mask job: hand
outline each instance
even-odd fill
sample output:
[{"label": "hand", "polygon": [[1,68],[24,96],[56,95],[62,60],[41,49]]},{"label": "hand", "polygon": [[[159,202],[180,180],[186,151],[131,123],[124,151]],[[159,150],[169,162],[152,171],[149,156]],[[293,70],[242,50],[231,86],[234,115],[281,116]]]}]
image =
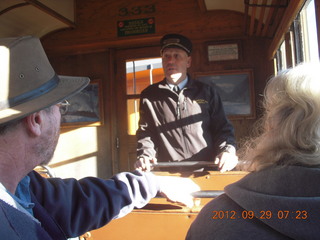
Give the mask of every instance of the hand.
[{"label": "hand", "polygon": [[220,172],[224,172],[229,171],[233,169],[237,166],[238,162],[238,158],[235,153],[235,151],[233,152],[232,150],[231,152],[225,151],[227,152],[223,152],[217,156],[215,160],[215,164],[218,164],[218,169],[219,167]]},{"label": "hand", "polygon": [[160,184],[160,191],[161,195],[167,198],[167,200],[171,202],[180,204],[191,208],[194,204],[194,199],[191,194],[192,193],[198,191],[200,191],[200,187],[191,180],[192,179],[179,177],[165,176],[157,176],[158,180]]},{"label": "hand", "polygon": [[142,157],[139,157],[137,161],[135,162],[134,166],[136,170],[139,170],[147,172],[151,171],[151,163],[157,164],[155,163],[157,163],[157,159],[156,158],[152,158],[144,156],[140,156]]}]

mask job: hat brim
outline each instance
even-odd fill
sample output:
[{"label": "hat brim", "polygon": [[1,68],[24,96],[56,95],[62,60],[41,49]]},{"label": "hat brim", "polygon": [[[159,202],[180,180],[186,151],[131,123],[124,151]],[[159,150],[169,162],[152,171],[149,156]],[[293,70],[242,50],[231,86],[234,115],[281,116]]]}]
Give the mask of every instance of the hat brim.
[{"label": "hat brim", "polygon": [[69,98],[75,94],[79,92],[89,84],[90,78],[84,77],[59,76],[58,76],[60,80],[58,84],[55,88],[48,92],[38,97],[23,103],[10,108],[4,109],[0,111],[0,125],[13,120],[20,119],[30,114],[51,106],[56,104],[67,98]]},{"label": "hat brim", "polygon": [[165,45],[164,45],[161,50],[161,55],[163,51],[168,48],[178,48],[184,50],[189,56],[191,53],[187,48],[180,44],[176,43],[169,43]]}]

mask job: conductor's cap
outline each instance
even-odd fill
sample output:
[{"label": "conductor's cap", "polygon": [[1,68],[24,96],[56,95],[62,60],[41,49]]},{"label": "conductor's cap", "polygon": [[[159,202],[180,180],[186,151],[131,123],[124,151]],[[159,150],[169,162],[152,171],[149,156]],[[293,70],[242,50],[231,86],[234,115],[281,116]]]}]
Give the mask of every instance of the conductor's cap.
[{"label": "conductor's cap", "polygon": [[190,57],[192,50],[192,44],[190,40],[186,37],[182,35],[178,34],[168,34],[164,36],[163,36],[161,40],[160,39],[161,48],[160,52],[162,56],[162,54],[164,49],[167,48],[179,48],[187,52],[187,53]]}]

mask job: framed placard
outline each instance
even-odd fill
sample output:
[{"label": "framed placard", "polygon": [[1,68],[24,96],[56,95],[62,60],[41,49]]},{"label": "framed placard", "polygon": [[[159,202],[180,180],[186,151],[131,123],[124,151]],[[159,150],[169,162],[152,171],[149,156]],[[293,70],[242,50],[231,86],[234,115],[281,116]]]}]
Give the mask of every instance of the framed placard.
[{"label": "framed placard", "polygon": [[150,34],[155,33],[155,19],[156,18],[152,17],[151,18],[147,18],[139,19],[128,20],[118,21],[117,26],[118,24],[118,37],[122,37],[138,35],[145,34]]},{"label": "framed placard", "polygon": [[208,59],[209,62],[216,61],[222,61],[235,60],[239,60],[240,52],[239,47],[239,43],[235,42],[231,43],[208,43],[207,45]]},{"label": "framed placard", "polygon": [[215,87],[220,96],[221,97],[226,114],[230,119],[241,118],[255,118],[255,108],[254,93],[253,78],[253,74],[252,70],[242,70],[240,71],[223,71],[215,72],[195,73],[195,79]]},{"label": "framed placard", "polygon": [[89,82],[91,83],[80,92],[66,100],[70,103],[68,110],[66,114],[62,116],[62,122],[61,127],[88,126],[95,126],[103,124],[102,103],[101,84],[100,80],[96,80]]}]

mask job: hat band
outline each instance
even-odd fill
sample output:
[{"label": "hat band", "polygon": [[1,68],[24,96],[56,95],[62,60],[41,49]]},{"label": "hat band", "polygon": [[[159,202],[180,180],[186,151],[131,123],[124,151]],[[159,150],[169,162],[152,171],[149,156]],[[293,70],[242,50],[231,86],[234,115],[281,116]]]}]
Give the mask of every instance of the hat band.
[{"label": "hat band", "polygon": [[178,43],[169,43],[163,46],[161,52],[162,50],[162,53],[165,48],[169,48],[173,46],[178,47],[184,50],[189,54],[191,53],[189,49],[188,49],[182,45]]},{"label": "hat band", "polygon": [[31,100],[43,95],[49,92],[53,89],[58,85],[60,80],[58,76],[55,74],[52,79],[51,79],[44,84],[37,88],[25,93],[9,99],[4,101],[0,102],[0,110],[5,110],[3,109],[11,108],[15,106]]}]

